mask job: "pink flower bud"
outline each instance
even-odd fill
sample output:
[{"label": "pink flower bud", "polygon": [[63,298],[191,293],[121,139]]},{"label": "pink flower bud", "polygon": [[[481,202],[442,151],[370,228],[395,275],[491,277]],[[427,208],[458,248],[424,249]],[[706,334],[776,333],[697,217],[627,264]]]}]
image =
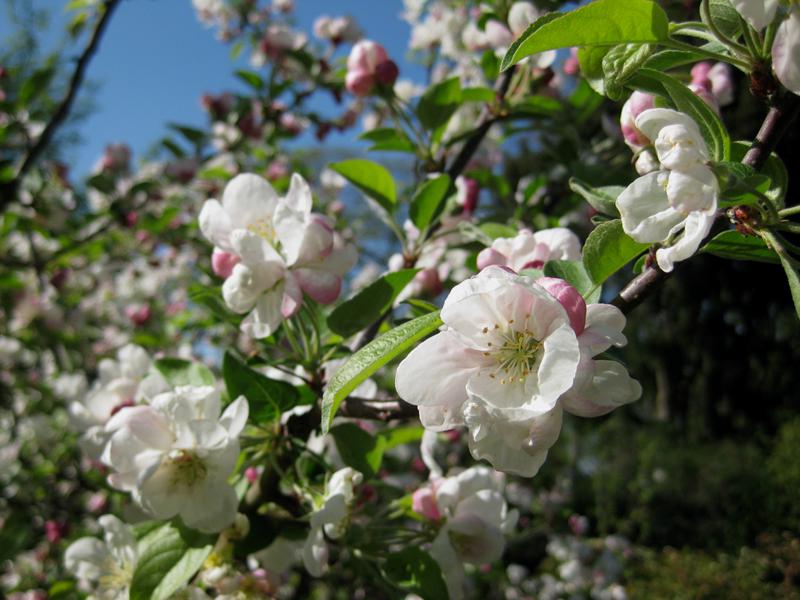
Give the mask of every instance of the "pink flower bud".
[{"label": "pink flower bud", "polygon": [[443,288],[437,268],[428,268],[416,273],[415,280],[419,285],[423,293],[432,296],[436,296],[442,292]]},{"label": "pink flower bud", "polygon": [[58,543],[62,538],[65,532],[66,527],[63,523],[59,523],[53,520],[48,520],[44,522],[45,535],[47,540],[52,544]]},{"label": "pink flower bud", "polygon": [[433,521],[437,521],[441,518],[441,514],[438,508],[434,489],[429,486],[417,489],[412,496],[412,509],[417,513]]},{"label": "pink flower bud", "polygon": [[348,72],[355,71],[362,71],[367,73],[374,74],[379,65],[389,60],[388,54],[383,46],[371,40],[362,40],[353,46],[347,60],[347,68]]},{"label": "pink flower bud", "polygon": [[365,71],[358,70],[356,71],[348,71],[345,81],[346,89],[351,93],[357,96],[366,96],[371,92],[375,82],[375,76]]},{"label": "pink flower bud", "polygon": [[232,272],[235,265],[240,262],[240,258],[234,254],[215,248],[212,254],[211,263],[214,274],[222,278],[228,278]]},{"label": "pink flower bud", "polygon": [[575,331],[576,335],[580,335],[583,331],[585,327],[586,317],[586,304],[584,299],[576,289],[564,280],[556,278],[546,277],[542,277],[535,280],[535,283],[541,286],[546,290],[561,303],[568,315],[571,325]]},{"label": "pink flower bud", "polygon": [[712,67],[712,63],[705,61],[695,64],[691,70],[692,83],[698,83],[702,84],[709,79],[708,75]]},{"label": "pink flower bud", "polygon": [[91,495],[87,501],[86,507],[89,512],[96,514],[102,513],[106,511],[108,503],[107,495],[103,492],[98,492]]},{"label": "pink flower bud", "polygon": [[151,318],[151,310],[149,306],[145,305],[137,306],[131,305],[125,308],[125,313],[135,326],[142,326]]},{"label": "pink flower bud", "polygon": [[580,69],[579,61],[577,55],[578,50],[575,46],[570,49],[570,56],[564,61],[563,66],[563,70],[566,75],[574,76],[578,74]]},{"label": "pink flower bud", "polygon": [[399,74],[399,69],[395,62],[391,60],[388,60],[378,65],[375,71],[377,82],[385,86],[393,86]]},{"label": "pink flower bud", "polygon": [[581,536],[585,535],[588,531],[589,527],[589,522],[587,517],[576,514],[572,514],[568,519],[568,523],[571,530],[573,534],[577,536]]},{"label": "pink flower bud", "polygon": [[646,110],[654,107],[654,98],[652,95],[637,91],[635,91],[623,106],[620,118],[620,124],[623,135],[627,144],[635,148],[639,148],[650,144],[650,140],[635,126],[635,121],[638,116]]},{"label": "pink flower bud", "polygon": [[704,84],[690,83],[688,87],[693,93],[701,99],[718,114],[720,113],[719,106],[715,97],[711,91],[710,86],[710,80]]},{"label": "pink flower bud", "polygon": [[457,194],[457,203],[463,207],[463,213],[466,215],[471,215],[477,206],[480,189],[479,183],[474,179],[461,176],[456,180]]},{"label": "pink flower bud", "polygon": [[245,476],[248,481],[252,484],[256,483],[259,478],[259,474],[257,468],[250,466],[245,471]]}]

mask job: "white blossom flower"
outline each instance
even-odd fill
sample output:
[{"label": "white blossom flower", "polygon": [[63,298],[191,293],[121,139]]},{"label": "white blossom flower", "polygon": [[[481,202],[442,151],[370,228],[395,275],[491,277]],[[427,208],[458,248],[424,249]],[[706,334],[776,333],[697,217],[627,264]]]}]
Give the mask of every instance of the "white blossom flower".
[{"label": "white blossom flower", "polygon": [[64,560],[65,568],[78,579],[82,588],[93,592],[90,597],[99,600],[127,600],[129,587],[137,560],[136,540],[130,528],[116,517],[112,515],[104,515],[98,520],[104,531],[104,541],[91,537],[81,538],[72,543],[65,551]]},{"label": "white blossom flower", "polygon": [[521,230],[517,236],[510,238],[496,238],[491,246],[480,252],[477,259],[477,266],[481,269],[491,265],[505,266],[518,272],[524,269],[532,268],[541,269],[546,262],[553,260],[581,260],[581,246],[579,237],[567,228],[560,227],[541,230],[534,233],[528,230]]},{"label": "white blossom flower", "polygon": [[224,190],[222,202],[207,200],[199,216],[201,232],[220,250],[240,258],[223,285],[223,296],[227,305],[236,313],[249,313],[242,323],[242,330],[259,339],[269,336],[283,320],[299,311],[304,292],[319,303],[330,303],[338,296],[342,282],[342,276],[355,262],[355,249],[337,239],[330,224],[324,216],[311,212],[312,195],[309,186],[301,176],[293,174],[288,194],[281,199],[266,180],[254,174],[241,174],[230,181]]},{"label": "white blossom flower", "polygon": [[795,4],[790,8],[788,16],[780,25],[776,34],[772,49],[773,68],[781,84],[794,94],[800,95],[800,8]]},{"label": "white blossom flower", "polygon": [[742,16],[751,25],[758,31],[762,30],[770,24],[775,17],[777,9],[779,5],[779,0],[731,0],[731,4]]},{"label": "white blossom flower", "polygon": [[442,520],[442,525],[431,547],[431,555],[440,565],[451,598],[458,599],[464,597],[464,581],[465,575],[463,563],[484,564],[495,562],[501,558],[505,545],[505,536],[511,533],[516,525],[518,514],[516,510],[509,510],[503,495],[504,480],[502,476],[485,467],[477,466],[450,477],[440,479],[435,486],[435,500],[436,510]]},{"label": "white blossom flower", "polygon": [[396,390],[406,401],[419,406],[420,418],[426,428],[442,431],[466,424],[470,432],[469,445],[474,457],[488,459],[497,469],[532,477],[544,461],[542,452],[554,442],[560,428],[559,397],[573,386],[580,360],[578,340],[566,312],[557,299],[531,279],[512,274],[500,267],[490,266],[474,277],[456,286],[445,301],[441,314],[444,325],[441,332],[417,346],[397,368]]},{"label": "white blossom flower", "polygon": [[245,397],[240,397],[228,406],[220,417],[220,394],[213,386],[181,386],[153,398],[150,404],[129,408],[114,415],[105,427],[111,436],[102,457],[103,462],[115,470],[108,478],[111,487],[132,493],[133,498],[144,510],[157,519],[167,519],[179,515],[187,526],[206,532],[220,531],[234,522],[238,501],[234,491],[227,481],[234,469],[239,453],[238,436],[247,421],[248,407]]},{"label": "white blossom flower", "polygon": [[321,577],[327,568],[328,562],[328,549],[325,536],[334,539],[339,539],[345,533],[350,511],[355,498],[354,489],[363,479],[363,475],[350,467],[346,467],[335,472],[327,483],[325,493],[315,511],[311,514],[310,521],[311,528],[303,549],[303,562],[308,572],[314,577]]},{"label": "white blossom flower", "polygon": [[672,246],[658,249],[656,256],[659,267],[665,271],[672,271],[675,262],[684,260],[694,254],[711,229],[716,215],[719,186],[713,171],[706,164],[709,159],[709,151],[696,123],[686,115],[670,109],[655,108],[642,112],[636,120],[636,126],[648,139],[653,140],[661,170],[647,174],[635,180],[618,197],[617,206],[620,211],[624,231],[635,240],[642,243],[665,243],[682,231],[682,236]]},{"label": "white blossom flower", "polygon": [[102,359],[98,366],[98,379],[86,396],[69,404],[69,411],[72,423],[78,430],[83,432],[80,443],[82,450],[92,459],[98,460],[109,437],[105,427],[109,419],[120,410],[143,402],[166,390],[168,386],[163,377],[157,372],[150,373],[151,360],[144,348],[129,344],[119,349],[116,359]]}]

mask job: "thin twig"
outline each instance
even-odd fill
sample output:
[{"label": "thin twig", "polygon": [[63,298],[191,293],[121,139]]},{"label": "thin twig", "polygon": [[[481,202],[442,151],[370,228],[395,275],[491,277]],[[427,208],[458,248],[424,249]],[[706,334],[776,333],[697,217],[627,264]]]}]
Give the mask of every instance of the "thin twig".
[{"label": "thin twig", "polygon": [[16,194],[16,190],[22,178],[49,145],[57,130],[67,118],[84,79],[86,70],[90,61],[97,49],[101,38],[109,22],[113,11],[121,0],[105,0],[102,11],[85,49],[79,58],[69,84],[66,94],[37,140],[27,153],[13,180],[5,186],[0,195],[0,213],[10,203]]},{"label": "thin twig", "polygon": [[[758,170],[762,168],[784,133],[789,127],[800,111],[800,97],[793,94],[786,94],[783,99],[769,110],[755,139],[750,148],[741,162]],[[662,282],[669,277],[671,273],[665,273],[654,263],[645,267],[641,274],[632,279],[620,292],[612,303],[626,313],[634,308]],[[720,212],[716,224],[709,237],[716,235],[719,231],[719,225],[725,218],[724,212]]]},{"label": "thin twig", "polygon": [[384,421],[388,421],[398,419],[418,418],[418,412],[417,407],[406,402],[400,399],[394,400],[372,400],[361,398],[351,396],[344,400],[337,411],[338,416]]}]

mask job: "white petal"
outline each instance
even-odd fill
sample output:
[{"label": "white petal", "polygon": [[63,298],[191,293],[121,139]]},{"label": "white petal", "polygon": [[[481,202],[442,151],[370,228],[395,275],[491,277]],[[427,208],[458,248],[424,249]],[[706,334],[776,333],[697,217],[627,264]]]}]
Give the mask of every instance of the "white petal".
[{"label": "white petal", "polygon": [[615,306],[608,304],[589,304],[587,310],[586,327],[578,339],[581,348],[585,348],[593,356],[605,351],[612,346],[623,346],[628,342],[622,332],[626,324],[626,319],[623,313]]},{"label": "white petal", "polygon": [[430,554],[439,565],[447,586],[449,594],[450,600],[462,600],[464,596],[465,573],[463,565],[456,553],[450,541],[448,534],[448,527],[445,525],[438,533],[431,547]]},{"label": "white petal", "polygon": [[71,572],[79,579],[83,580],[96,581],[107,572],[107,562],[111,555],[105,544],[96,538],[84,537],[73,542],[66,550],[64,556],[64,565],[67,571]]},{"label": "white petal", "polygon": [[717,197],[719,186],[716,176],[710,168],[700,163],[688,169],[671,171],[668,178],[666,193],[671,206],[680,213],[687,214],[693,211],[702,211],[715,210],[717,203]]},{"label": "white petal", "polygon": [[672,109],[662,108],[652,108],[641,112],[636,119],[635,124],[638,129],[644,133],[647,138],[654,141],[658,139],[660,132],[665,128],[670,126],[679,125],[683,127],[692,139],[705,146],[704,142],[697,123],[689,116],[681,112]]},{"label": "white petal", "polygon": [[781,84],[794,94],[800,95],[800,10],[796,7],[791,10],[787,19],[782,22],[778,29],[772,49],[773,68]]},{"label": "white petal", "polygon": [[213,245],[218,247],[227,252],[233,252],[233,248],[230,241],[230,236],[233,229],[229,217],[219,202],[212,199],[205,202],[199,216],[199,223],[200,229],[203,234]]},{"label": "white petal", "polygon": [[638,381],[631,378],[626,368],[616,361],[598,360],[593,362],[593,374],[579,390],[571,391],[564,395],[563,402],[563,408],[572,414],[583,417],[594,417],[606,414],[620,406],[637,400],[641,395],[642,389]]},{"label": "white petal", "polygon": [[243,429],[247,421],[249,410],[249,406],[247,400],[244,396],[239,396],[235,401],[228,405],[220,418],[220,425],[226,429],[230,438],[236,438]]},{"label": "white petal", "polygon": [[265,338],[272,334],[277,328],[283,320],[281,312],[282,296],[282,290],[279,289],[270,291],[259,298],[254,309],[241,323],[241,329],[247,334],[257,339]]},{"label": "white petal", "polygon": [[738,12],[758,31],[762,30],[770,24],[774,18],[779,2],[778,0],[731,0],[731,3]]},{"label": "white petal", "polygon": [[580,358],[580,351],[578,341],[574,331],[569,324],[564,324],[544,340],[544,354],[538,370],[538,394],[534,408],[539,413],[547,412],[555,406],[560,395],[572,387]]},{"label": "white petal", "polygon": [[238,499],[234,490],[224,479],[218,481],[208,477],[194,494],[192,501],[183,506],[180,515],[185,524],[190,527],[206,533],[215,533],[233,525],[237,513]]},{"label": "white petal", "polygon": [[672,247],[659,249],[656,253],[657,263],[662,270],[666,272],[672,271],[674,264],[690,257],[697,251],[704,238],[709,234],[716,217],[714,213],[693,212],[686,218],[682,235]]},{"label": "white petal", "polygon": [[633,181],[618,197],[616,204],[620,212],[625,233],[635,240],[641,243],[650,243],[659,242],[667,238],[671,229],[684,220],[684,216],[670,206],[666,191],[667,172],[661,171],[648,174]]},{"label": "white petal", "polygon": [[581,259],[581,245],[580,240],[576,234],[567,228],[558,227],[538,231],[533,234],[533,238],[536,242],[545,244],[550,250],[550,255],[548,260],[571,260],[576,261]]},{"label": "white petal", "polygon": [[278,198],[276,193],[270,184],[260,176],[248,173],[236,175],[225,187],[222,199],[222,206],[229,217],[231,225],[234,229],[245,228],[262,220],[270,222],[272,218]]},{"label": "white petal", "polygon": [[312,577],[321,577],[327,569],[328,559],[328,549],[321,526],[310,530],[309,535],[304,546],[302,555],[304,565],[306,569]]},{"label": "white petal", "polygon": [[420,406],[441,406],[453,409],[458,407],[467,399],[466,386],[470,376],[484,364],[484,358],[480,352],[466,347],[451,331],[443,331],[422,342],[398,365],[395,382],[396,389],[401,398],[412,404]]}]

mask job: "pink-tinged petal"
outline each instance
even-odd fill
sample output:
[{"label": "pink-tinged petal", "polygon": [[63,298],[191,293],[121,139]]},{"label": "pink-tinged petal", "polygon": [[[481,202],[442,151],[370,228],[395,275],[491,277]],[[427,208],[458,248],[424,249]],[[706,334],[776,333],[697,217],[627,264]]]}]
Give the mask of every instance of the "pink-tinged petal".
[{"label": "pink-tinged petal", "polygon": [[580,358],[580,349],[574,330],[566,324],[561,326],[544,339],[544,353],[538,371],[538,392],[536,409],[541,413],[553,407],[564,392],[571,388],[575,379]]},{"label": "pink-tinged petal", "polygon": [[558,227],[554,228],[546,229],[535,232],[532,237],[538,246],[542,244],[546,246],[549,251],[546,260],[569,260],[576,261],[581,260],[581,244],[580,240],[576,234],[567,228]]},{"label": "pink-tinged petal", "polygon": [[150,448],[158,449],[166,451],[171,447],[172,439],[172,434],[168,424],[162,415],[146,404],[127,408],[118,412],[110,418],[106,425],[106,431],[112,433],[124,428],[128,429],[136,439]]},{"label": "pink-tinged petal", "polygon": [[563,397],[562,402],[563,408],[572,414],[583,417],[597,417],[608,413],[620,406],[637,400],[641,395],[642,389],[639,382],[631,378],[626,368],[616,361],[598,360],[593,362],[591,375],[581,387],[567,392]]},{"label": "pink-tinged petal", "polygon": [[230,241],[230,236],[233,228],[229,217],[219,202],[212,199],[205,202],[198,218],[200,230],[203,234],[211,243],[225,251],[229,252],[233,251]]},{"label": "pink-tinged petal", "polygon": [[626,319],[623,313],[615,306],[608,304],[590,304],[587,308],[586,327],[579,337],[579,344],[593,356],[605,351],[612,346],[623,346],[627,343],[627,339],[622,332],[626,323]]},{"label": "pink-tinged petal", "polygon": [[351,93],[356,96],[366,96],[370,94],[375,84],[375,76],[367,72],[359,70],[360,71],[348,71],[345,80],[345,88]]},{"label": "pink-tinged petal", "polygon": [[333,248],[330,253],[322,262],[315,266],[315,269],[324,271],[343,276],[347,273],[354,267],[358,260],[358,255],[356,247],[352,244],[348,244],[340,247],[335,243]]},{"label": "pink-tinged petal", "polygon": [[312,193],[308,184],[301,175],[294,173],[291,178],[289,189],[284,199],[284,203],[293,210],[302,214],[310,214],[312,205]]},{"label": "pink-tinged petal", "polygon": [[441,518],[441,514],[437,505],[435,493],[431,486],[426,486],[416,490],[412,496],[412,509],[417,513],[433,521],[437,521]]},{"label": "pink-tinged petal", "polygon": [[461,406],[450,407],[445,405],[437,405],[435,406],[419,406],[418,411],[421,424],[428,430],[434,432],[449,431],[464,425],[464,419],[461,410]]},{"label": "pink-tinged petal", "polygon": [[236,176],[226,185],[222,199],[222,206],[230,219],[232,228],[246,228],[263,220],[267,222],[271,220],[278,198],[276,192],[266,180],[256,174],[244,173]]},{"label": "pink-tinged petal", "polygon": [[779,0],[731,0],[731,4],[758,32],[765,28],[773,21],[779,4]]},{"label": "pink-tinged petal", "polygon": [[480,252],[477,257],[477,263],[478,269],[482,270],[483,269],[493,265],[497,265],[504,266],[507,261],[505,256],[492,247],[488,247]]},{"label": "pink-tinged petal", "polygon": [[464,346],[452,332],[443,331],[422,342],[398,365],[395,382],[396,389],[401,398],[412,404],[420,406],[445,406],[454,409],[461,405],[467,398],[466,385],[470,377],[484,362],[485,357],[479,352]]},{"label": "pink-tinged petal", "polygon": [[584,329],[586,321],[587,307],[584,299],[576,289],[564,280],[556,278],[546,277],[542,277],[535,280],[535,283],[545,288],[551,295],[557,299],[567,312],[571,325],[575,331],[576,335],[580,335]]},{"label": "pink-tinged petal", "polygon": [[342,281],[341,277],[335,274],[317,269],[298,269],[293,272],[302,290],[318,303],[323,304],[329,304],[335,301],[339,296],[341,289]]},{"label": "pink-tinged petal", "polygon": [[281,312],[284,318],[288,318],[296,314],[300,308],[303,298],[301,286],[297,283],[294,272],[289,271],[284,280],[285,283],[284,288],[281,308]]},{"label": "pink-tinged petal", "polygon": [[221,248],[215,248],[212,254],[211,262],[212,264],[212,270],[217,277],[226,278],[232,273],[234,266],[240,262],[240,258],[234,254],[220,249]]}]

